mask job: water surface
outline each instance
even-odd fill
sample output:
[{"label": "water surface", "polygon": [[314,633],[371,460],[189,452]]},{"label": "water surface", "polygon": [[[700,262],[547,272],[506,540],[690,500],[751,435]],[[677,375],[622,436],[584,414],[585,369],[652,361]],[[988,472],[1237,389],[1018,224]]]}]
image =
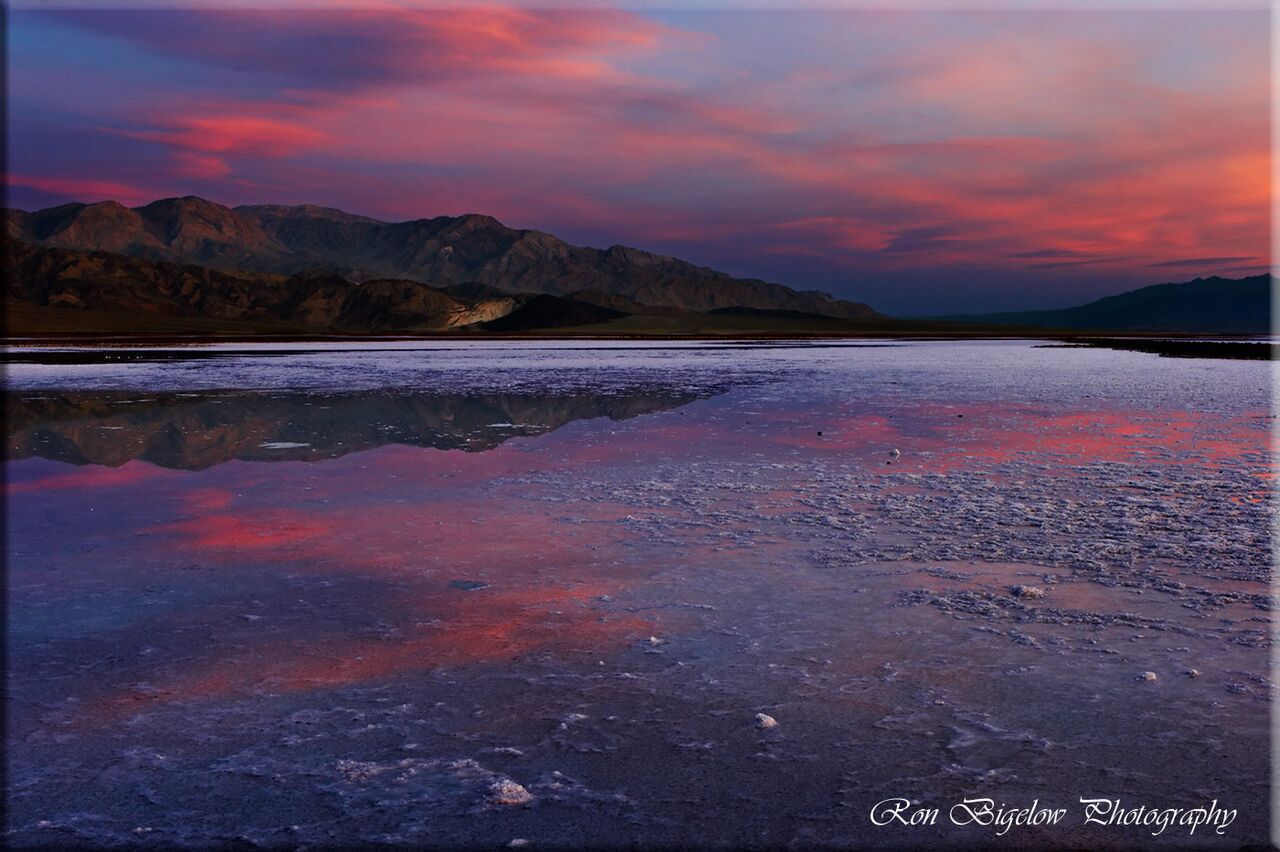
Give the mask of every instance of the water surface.
[{"label": "water surface", "polygon": [[[1106,796],[1154,807],[1228,806],[1240,814],[1223,835],[1169,830],[1156,843],[1236,847],[1268,836],[1270,364],[1173,359],[1096,349],[1044,349],[1018,341],[884,344],[408,344],[215,347],[221,356],[77,364],[12,364],[8,374],[9,839],[12,844],[501,845],[519,837],[537,844],[881,845],[971,843],[1130,846],[1152,840],[1143,827],[1082,826],[1078,798]],[[867,817],[873,803],[900,795],[943,810],[966,796],[1070,808],[1065,824],[995,835],[984,827],[876,828]]]}]

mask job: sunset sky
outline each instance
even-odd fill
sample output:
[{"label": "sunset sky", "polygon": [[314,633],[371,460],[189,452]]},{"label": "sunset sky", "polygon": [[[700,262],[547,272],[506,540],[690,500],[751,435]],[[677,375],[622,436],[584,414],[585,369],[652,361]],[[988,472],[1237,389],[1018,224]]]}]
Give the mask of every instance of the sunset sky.
[{"label": "sunset sky", "polygon": [[587,245],[627,244],[803,289],[823,289],[897,314],[1064,306],[1144,284],[1263,272],[1269,260],[1269,19],[1266,11],[1180,10],[992,11],[562,10],[380,7],[295,10],[12,11],[9,36],[9,204],[25,209],[110,198],[134,205],[190,193],[225,203],[317,203],[390,220],[478,212]]}]

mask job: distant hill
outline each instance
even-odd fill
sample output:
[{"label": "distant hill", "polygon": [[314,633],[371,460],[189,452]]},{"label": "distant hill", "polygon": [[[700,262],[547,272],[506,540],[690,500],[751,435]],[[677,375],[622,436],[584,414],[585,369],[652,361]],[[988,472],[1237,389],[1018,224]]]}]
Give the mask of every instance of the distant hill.
[{"label": "distant hill", "polygon": [[1246,334],[1266,334],[1271,332],[1271,277],[1265,274],[1238,279],[1214,277],[1183,283],[1169,283],[1144,287],[1068,309],[938,317],[942,320],[1041,327],[1069,330],[1090,330]]},{"label": "distant hill", "polygon": [[636,305],[700,312],[732,307],[787,311],[848,319],[873,319],[880,315],[866,305],[753,279],[741,279],[680,260],[622,246],[602,250],[572,246],[545,232],[510,229],[491,217],[475,214],[391,223],[317,206],[242,206],[233,209],[196,197],[166,199],[131,209],[115,202],[69,204],[32,212],[7,210],[6,226],[9,237],[44,247],[108,252],[159,263],[193,264],[233,273],[250,272],[282,276],[327,275],[358,282],[386,279],[417,282],[440,290],[461,285],[482,285],[507,294],[541,293],[590,301],[615,311]]}]

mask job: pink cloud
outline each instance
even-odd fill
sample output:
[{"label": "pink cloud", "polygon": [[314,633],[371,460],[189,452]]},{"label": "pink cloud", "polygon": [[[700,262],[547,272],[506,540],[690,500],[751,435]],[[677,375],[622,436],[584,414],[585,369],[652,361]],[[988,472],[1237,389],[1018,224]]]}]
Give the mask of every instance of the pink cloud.
[{"label": "pink cloud", "polygon": [[225,176],[231,172],[231,167],[223,158],[191,151],[176,151],[173,156],[175,164],[174,172],[178,175],[200,179],[213,179]]},{"label": "pink cloud", "polygon": [[609,59],[617,54],[650,49],[675,30],[642,16],[613,9],[539,10],[499,5],[464,7],[416,8],[402,4],[368,3],[340,8],[225,10],[214,8],[142,13],[120,12],[83,12],[62,19],[73,25],[127,39],[156,51],[233,70],[268,75],[292,89],[343,92],[428,84],[453,79],[473,80],[485,76],[527,75],[548,79],[625,79]]},{"label": "pink cloud", "polygon": [[42,176],[10,173],[5,176],[7,186],[25,187],[54,195],[86,201],[115,200],[127,204],[140,204],[155,199],[154,190],[114,181],[70,176]]},{"label": "pink cloud", "polygon": [[[303,149],[316,146],[324,140],[323,134],[299,121],[245,114],[174,115],[160,120],[160,128],[152,130],[126,131],[121,134],[158,142],[181,149],[219,155],[240,155],[260,157],[287,157]],[[213,160],[207,157],[206,164]]]},{"label": "pink cloud", "polygon": [[402,217],[485,211],[518,226],[601,235],[601,241],[767,256],[789,255],[871,272],[981,265],[1022,271],[1071,262],[1146,275],[1150,264],[1193,257],[1266,257],[1269,243],[1270,162],[1266,68],[1245,62],[1229,41],[1204,42],[1225,60],[1198,72],[1169,70],[1171,44],[1099,13],[969,16],[934,14],[868,14],[856,21],[905,49],[861,63],[856,51],[833,61],[779,35],[779,53],[760,58],[724,52],[734,32],[693,34],[637,14],[614,10],[547,11],[504,7],[451,9],[374,6],[348,10],[83,15],[74,24],[262,82],[262,89],[238,99],[229,91],[197,108],[180,88],[149,87],[127,135],[172,148],[164,185],[213,185],[244,201],[320,201],[375,215]]}]

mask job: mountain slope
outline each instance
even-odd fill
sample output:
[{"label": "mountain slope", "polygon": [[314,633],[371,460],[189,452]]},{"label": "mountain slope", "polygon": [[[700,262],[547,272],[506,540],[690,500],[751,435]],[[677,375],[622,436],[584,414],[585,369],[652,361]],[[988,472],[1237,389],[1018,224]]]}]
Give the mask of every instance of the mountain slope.
[{"label": "mountain slope", "polygon": [[288,277],[246,272],[225,272],[196,265],[147,260],[108,252],[39,247],[10,239],[4,248],[7,297],[18,303],[43,307],[60,307],[95,312],[132,312],[141,316],[186,317],[240,321],[270,320],[329,330],[435,330],[470,325],[497,319],[521,307],[522,299],[507,297],[465,301],[415,281],[377,280],[357,284],[333,275],[303,274]]},{"label": "mountain slope", "polygon": [[1150,286],[1108,297],[1077,307],[1055,310],[941,317],[946,320],[1047,327],[1066,329],[1241,334],[1265,334],[1271,332],[1271,279],[1268,274],[1239,279],[1209,278],[1183,283],[1169,283]]},{"label": "mountain slope", "polygon": [[592,300],[609,308],[609,300],[699,312],[732,307],[791,311],[854,319],[879,317],[869,306],[753,279],[740,279],[683,261],[622,246],[602,250],[573,246],[540,231],[510,229],[489,216],[469,215],[389,223],[318,206],[245,206],[232,209],[195,197],[162,200],[131,210],[113,202],[70,205],[34,212],[8,211],[8,234],[41,245],[90,250],[102,249],[151,260],[200,264],[223,270],[244,270],[281,275],[321,272],[359,281],[387,278],[411,280],[441,288],[476,283],[508,293],[545,293],[562,297],[585,291],[601,294]]},{"label": "mountain slope", "polygon": [[490,331],[528,331],[540,329],[561,328],[601,323],[625,317],[626,313],[571,299],[544,294],[522,297],[522,304],[512,312],[498,318],[482,323],[481,327]]}]

